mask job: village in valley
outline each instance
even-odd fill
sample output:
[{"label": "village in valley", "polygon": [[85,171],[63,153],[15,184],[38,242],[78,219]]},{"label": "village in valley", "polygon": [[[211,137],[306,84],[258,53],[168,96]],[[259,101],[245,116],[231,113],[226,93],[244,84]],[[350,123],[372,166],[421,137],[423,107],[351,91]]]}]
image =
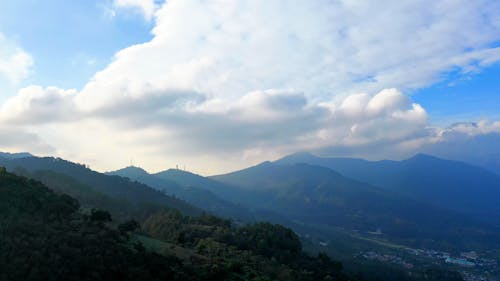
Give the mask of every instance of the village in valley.
[{"label": "village in valley", "polygon": [[427,249],[421,249],[405,248],[407,254],[389,254],[372,251],[362,252],[357,256],[365,259],[375,261],[386,263],[390,263],[408,269],[412,269],[422,263],[423,260],[430,262],[435,265],[444,266],[457,271],[461,273],[464,281],[496,281],[500,280],[500,267],[499,263],[496,259],[488,257],[488,253],[481,253],[474,251],[462,252],[458,254],[454,255],[447,252]]}]

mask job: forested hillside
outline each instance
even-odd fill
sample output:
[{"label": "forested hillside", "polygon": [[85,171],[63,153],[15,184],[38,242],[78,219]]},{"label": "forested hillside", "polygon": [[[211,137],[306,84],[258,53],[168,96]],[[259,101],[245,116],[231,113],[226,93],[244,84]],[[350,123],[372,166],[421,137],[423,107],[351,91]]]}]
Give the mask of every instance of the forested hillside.
[{"label": "forested hillside", "polygon": [[[161,211],[146,221],[142,232],[133,232],[140,226],[132,220],[116,225],[108,212],[94,209],[87,211],[80,210],[78,201],[65,194],[58,195],[39,182],[11,174],[0,168],[0,215],[1,224],[0,254],[0,280],[276,280],[320,280],[324,279],[347,280],[340,272],[341,265],[322,255],[317,258],[310,257],[302,252],[299,239],[291,230],[270,224],[259,224],[234,231],[230,222],[207,215],[199,217],[186,217],[175,211]],[[148,241],[144,235],[156,238],[163,243],[171,243],[191,254],[182,260],[172,246],[165,250],[157,246],[148,251],[141,241]]]},{"label": "forested hillside", "polygon": [[[109,175],[121,176],[147,185],[166,193],[168,195],[172,195],[182,199],[193,205],[218,215],[245,221],[251,221],[256,218],[253,214],[241,206],[233,203],[218,196],[204,184],[185,184],[185,182],[161,176],[163,174],[150,174],[138,167],[127,167],[116,171],[105,173]],[[177,170],[177,174],[187,174],[187,172]]]},{"label": "forested hillside", "polygon": [[[36,157],[16,158],[4,158],[0,157],[0,165],[4,166],[10,171],[15,171],[19,174],[30,175],[37,172],[41,178],[44,172],[44,180],[61,183],[70,179],[77,182],[81,185],[91,188],[95,192],[105,195],[109,198],[134,205],[142,206],[147,205],[151,205],[174,208],[179,210],[186,214],[193,215],[198,215],[202,213],[202,210],[182,200],[167,195],[144,184],[138,182],[134,182],[122,177],[116,176],[111,176],[96,172],[83,165],[74,163],[58,158],[47,157],[41,158]],[[46,173],[49,170],[52,174]],[[60,177],[61,174],[66,177]]]},{"label": "forested hillside", "polygon": [[109,226],[111,218],[107,212],[95,210],[85,213],[79,212],[79,202],[66,194],[57,195],[39,182],[7,173],[4,168],[0,168],[0,280],[65,280],[190,280],[189,272],[176,257],[163,256],[145,251],[141,245],[132,241],[126,231],[120,231]]},{"label": "forested hillside", "polygon": [[[236,228],[230,221],[206,214],[199,216],[187,216],[176,210],[168,208],[159,209],[140,223],[133,220],[133,211],[127,220],[124,216],[116,222],[106,210],[83,208],[77,200],[63,193],[63,188],[70,192],[84,194],[89,193],[87,200],[111,200],[96,193],[88,192],[88,188],[60,175],[64,185],[55,193],[38,181],[8,173],[4,168],[0,168],[0,280],[296,280],[373,280],[379,275],[350,277],[342,273],[342,264],[321,253],[314,257],[303,252],[300,239],[293,231],[279,225],[259,223]],[[435,276],[446,276],[447,280],[461,280],[460,276],[452,272],[442,271],[427,271],[412,277],[406,276],[404,280],[436,280]],[[48,176],[46,172],[36,175],[41,178]],[[49,176],[52,181],[57,174]],[[131,207],[125,203],[122,208]]]},{"label": "forested hillside", "polygon": [[485,169],[461,162],[442,159],[428,155],[422,154],[400,161],[369,161],[361,159],[345,158],[324,158],[305,153],[298,153],[282,158],[274,163],[283,165],[303,163],[320,166],[332,169],[348,177],[372,184],[380,188],[394,192],[424,203],[456,211],[475,219],[484,221],[500,227],[500,176]]},{"label": "forested hillside", "polygon": [[491,247],[498,248],[500,235],[496,228],[474,221],[455,212],[407,198],[395,192],[386,190],[348,178],[328,168],[306,164],[279,164],[267,162],[242,170],[211,178],[236,188],[235,189],[247,195],[239,203],[252,207],[272,210],[294,221],[298,221],[313,228],[331,228],[336,227],[362,235],[378,235],[390,240],[413,247],[438,248],[450,251],[463,248],[487,249]]}]

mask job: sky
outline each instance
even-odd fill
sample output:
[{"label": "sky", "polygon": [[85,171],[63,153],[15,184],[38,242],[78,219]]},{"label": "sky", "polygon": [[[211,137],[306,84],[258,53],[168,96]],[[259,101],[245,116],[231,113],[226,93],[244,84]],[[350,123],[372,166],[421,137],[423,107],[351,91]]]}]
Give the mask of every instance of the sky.
[{"label": "sky", "polygon": [[36,155],[50,155],[89,165],[98,171],[109,171],[133,164],[154,172],[180,165],[191,171],[207,175],[230,171],[300,151],[311,151],[324,156],[347,156],[371,159],[401,159],[433,147],[446,147],[464,139],[482,138],[492,142],[500,140],[500,2],[494,0],[375,1],[299,0],[295,1],[163,0],[20,0],[0,2],[0,151],[28,151]]}]

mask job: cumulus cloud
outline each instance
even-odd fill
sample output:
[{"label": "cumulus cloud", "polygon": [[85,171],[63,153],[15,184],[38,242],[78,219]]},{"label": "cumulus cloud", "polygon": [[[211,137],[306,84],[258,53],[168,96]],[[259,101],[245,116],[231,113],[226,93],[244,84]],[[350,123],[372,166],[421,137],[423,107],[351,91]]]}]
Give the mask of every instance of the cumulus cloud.
[{"label": "cumulus cloud", "polygon": [[150,87],[187,89],[227,99],[236,98],[253,91],[271,89],[293,89],[304,92],[307,96],[327,102],[335,96],[363,92],[372,92],[394,87],[406,91],[431,84],[440,79],[443,73],[457,68],[466,70],[497,59],[500,49],[490,46],[500,39],[499,32],[500,28],[495,11],[499,5],[488,1],[446,1],[358,4],[330,1],[300,1],[291,5],[286,1],[223,1],[173,0],[166,3],[157,12],[156,25],[153,30],[155,37],[151,42],[134,46],[120,51],[111,65],[95,76],[87,91],[104,99],[99,90],[105,87],[112,88],[107,98],[124,86],[137,93],[143,91],[142,87]]},{"label": "cumulus cloud", "polygon": [[482,120],[478,122],[458,123],[454,124],[448,128],[442,130],[440,134],[443,139],[448,139],[460,136],[461,135],[469,136],[473,137],[479,135],[495,133],[500,133],[500,121],[493,121],[493,122],[486,120]]},{"label": "cumulus cloud", "polygon": [[33,125],[50,123],[55,121],[58,122],[63,122],[71,120],[75,120],[79,118],[78,114],[74,109],[73,102],[73,98],[76,94],[76,90],[64,90],[53,87],[43,88],[39,86],[29,86],[18,91],[17,95],[7,100],[2,106],[0,112],[0,122],[12,124],[29,124]]},{"label": "cumulus cloud", "polygon": [[478,122],[457,123],[445,129],[436,129],[436,133],[434,138],[418,149],[424,152],[444,158],[468,162],[485,168],[500,174],[500,141],[500,122],[496,121],[482,120]]},{"label": "cumulus cloud", "polygon": [[[179,159],[189,159],[200,171],[211,172],[231,169],[259,161],[303,149],[327,151],[362,151],[366,157],[376,152],[393,150],[408,151],[438,138],[437,130],[429,128],[429,117],[422,106],[413,102],[409,94],[412,90],[433,84],[449,71],[475,72],[500,60],[500,48],[493,46],[500,38],[499,2],[491,1],[385,1],[376,3],[345,1],[277,1],[227,1],[171,0],[158,7],[154,1],[115,0],[116,7],[137,7],[155,21],[152,41],[120,50],[107,67],[94,75],[84,88],[78,91],[34,86],[23,89],[3,105],[0,112],[0,124],[11,123],[36,131],[57,148],[61,156],[74,155],[73,159],[105,167],[116,168],[128,162],[129,153],[143,159],[147,168],[158,169]],[[80,153],[73,155],[70,149],[76,149]],[[81,137],[86,134],[98,137]]]},{"label": "cumulus cloud", "polygon": [[146,20],[151,20],[157,7],[154,0],[114,0],[113,5],[117,8],[124,8],[135,9],[139,11],[143,15]]},{"label": "cumulus cloud", "polygon": [[[130,97],[119,100],[112,106],[108,104],[98,109],[78,108],[76,92],[50,88],[29,87],[5,104],[0,116],[0,122],[20,124],[26,126],[39,124],[36,129],[43,133],[50,129],[54,135],[48,137],[54,141],[63,144],[59,152],[71,153],[66,149],[77,147],[80,153],[97,156],[86,161],[98,161],[97,155],[110,155],[109,160],[118,158],[111,156],[127,151],[131,154],[149,154],[151,158],[172,157],[185,159],[202,155],[208,158],[223,155],[241,163],[243,157],[250,161],[266,159],[272,155],[277,156],[303,149],[327,149],[332,146],[358,147],[380,143],[396,143],[415,137],[415,131],[424,130],[427,125],[427,113],[417,104],[399,102],[410,98],[395,89],[388,89],[375,94],[356,94],[339,101],[326,104],[311,104],[303,93],[289,90],[270,90],[250,92],[234,102],[206,98],[198,93],[172,90],[168,93],[152,93],[137,99]],[[365,97],[355,108],[344,106],[351,100],[360,96]],[[378,103],[377,110],[373,111],[373,105]],[[126,157],[121,159],[122,163],[127,162]],[[222,167],[214,167],[215,172]]]},{"label": "cumulus cloud", "polygon": [[419,104],[411,103],[410,99],[399,91],[395,89],[386,89],[372,96],[365,94],[357,94],[349,96],[340,102],[340,107],[333,104],[325,104],[324,106],[331,108],[332,114],[329,128],[326,125],[321,131],[321,136],[325,141],[323,146],[336,145],[348,145],[352,146],[370,143],[375,143],[382,140],[387,141],[402,141],[406,138],[414,136],[415,132],[421,130],[425,129],[428,123],[428,117],[426,112]]},{"label": "cumulus cloud", "polygon": [[32,56],[19,47],[9,40],[0,32],[0,76],[3,76],[13,83],[16,83],[25,78],[29,75],[29,72],[34,62]]},{"label": "cumulus cloud", "polygon": [[35,133],[20,129],[19,127],[10,127],[2,125],[0,127],[0,151],[7,151],[20,152],[29,151],[33,153],[48,154],[55,152],[55,149],[44,141]]}]

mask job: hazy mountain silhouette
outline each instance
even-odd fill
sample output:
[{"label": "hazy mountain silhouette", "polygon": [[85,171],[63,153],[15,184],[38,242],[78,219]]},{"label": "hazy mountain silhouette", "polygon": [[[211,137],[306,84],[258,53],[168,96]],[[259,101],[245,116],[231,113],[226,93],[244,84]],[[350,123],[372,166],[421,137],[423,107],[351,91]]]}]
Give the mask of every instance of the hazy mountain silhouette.
[{"label": "hazy mountain silhouette", "polygon": [[[485,168],[500,175],[500,146],[498,145],[500,142],[500,133],[491,132],[486,134],[482,134],[471,136],[463,133],[459,133],[453,130],[453,125],[445,131],[445,138],[449,140],[430,144],[428,144],[421,148],[424,153],[437,156],[441,158],[465,162],[476,166]],[[477,124],[466,124],[466,126],[471,126],[477,128]],[[461,125],[464,123],[460,123],[457,125]]]},{"label": "hazy mountain silhouette", "polygon": [[20,158],[33,157],[33,155],[29,153],[25,152],[17,153],[12,153],[0,152],[0,157],[2,158],[13,159]]},{"label": "hazy mountain silhouette", "polygon": [[206,183],[211,181],[201,176],[184,171],[173,169],[154,174],[150,174],[141,168],[131,166],[119,170],[106,173],[109,175],[116,175],[128,178],[142,183],[164,192],[182,199],[198,207],[222,216],[246,220],[253,220],[253,217],[246,209],[231,202],[220,198],[211,191],[211,185]]},{"label": "hazy mountain silhouette", "polygon": [[[194,205],[227,217],[239,218],[237,216],[282,223],[302,233],[321,233],[330,235],[335,228],[362,235],[381,235],[386,239],[410,245],[451,248],[483,248],[491,246],[497,247],[500,240],[498,229],[493,228],[436,204],[421,202],[394,189],[384,188],[349,178],[329,168],[306,164],[285,164],[286,161],[322,160],[307,154],[295,154],[303,159],[284,158],[276,163],[266,162],[256,166],[224,175],[207,178],[181,170],[168,170],[152,175],[137,167],[128,167],[113,173],[121,176],[100,174],[84,166],[60,159],[31,157],[25,158],[0,158],[0,166],[6,166],[9,170],[31,175],[53,185],[63,192],[68,191],[85,202],[107,202],[119,209],[120,204],[112,203],[117,200],[136,205],[153,204],[178,209],[187,214],[198,214],[202,211]],[[420,155],[404,162],[429,162],[436,166],[435,173],[443,168],[435,163],[436,158]],[[359,165],[373,162],[355,159],[340,159],[355,169]],[[399,163],[394,161],[382,161],[390,166]],[[71,182],[80,184],[73,188]],[[371,173],[378,176],[378,171]]]},{"label": "hazy mountain silhouette", "polygon": [[61,174],[71,178],[75,181],[93,190],[112,198],[134,204],[154,204],[160,206],[178,209],[186,214],[199,214],[203,211],[182,200],[169,196],[142,183],[130,181],[131,180],[118,176],[105,175],[92,170],[83,165],[74,163],[58,158],[46,157],[42,158],[36,157],[14,158],[4,158],[0,157],[0,166],[4,166],[10,171],[15,171],[22,174],[32,174],[47,171],[53,172],[52,179],[58,178],[57,174]]},{"label": "hazy mountain silhouette", "polygon": [[418,154],[406,160],[398,161],[370,161],[348,158],[322,158],[306,153],[298,153],[283,158],[275,162],[281,164],[306,163],[330,168],[346,176],[375,185],[381,188],[393,191],[422,202],[449,209],[458,211],[473,217],[493,223],[500,226],[500,176],[485,169],[461,162],[447,160],[423,154]]},{"label": "hazy mountain silhouette", "polygon": [[214,180],[210,178],[201,176],[187,171],[183,171],[178,169],[170,169],[154,174],[154,176],[167,180],[173,181],[183,186],[188,187],[195,187],[207,190],[221,197],[228,199],[232,201],[238,201],[246,196],[241,194],[241,192],[233,187]]},{"label": "hazy mountain silhouette", "polygon": [[234,187],[238,187],[246,196],[240,203],[257,208],[269,209],[286,216],[291,220],[298,221],[310,225],[336,226],[345,229],[359,231],[364,234],[380,229],[387,237],[406,243],[413,243],[418,244],[425,240],[432,240],[442,245],[450,242],[456,245],[469,245],[482,236],[482,241],[495,244],[494,237],[499,237],[499,231],[484,224],[478,223],[455,212],[410,199],[391,191],[386,190],[348,178],[328,168],[306,164],[281,164],[266,162],[259,165],[228,174],[211,177],[213,179]]}]

